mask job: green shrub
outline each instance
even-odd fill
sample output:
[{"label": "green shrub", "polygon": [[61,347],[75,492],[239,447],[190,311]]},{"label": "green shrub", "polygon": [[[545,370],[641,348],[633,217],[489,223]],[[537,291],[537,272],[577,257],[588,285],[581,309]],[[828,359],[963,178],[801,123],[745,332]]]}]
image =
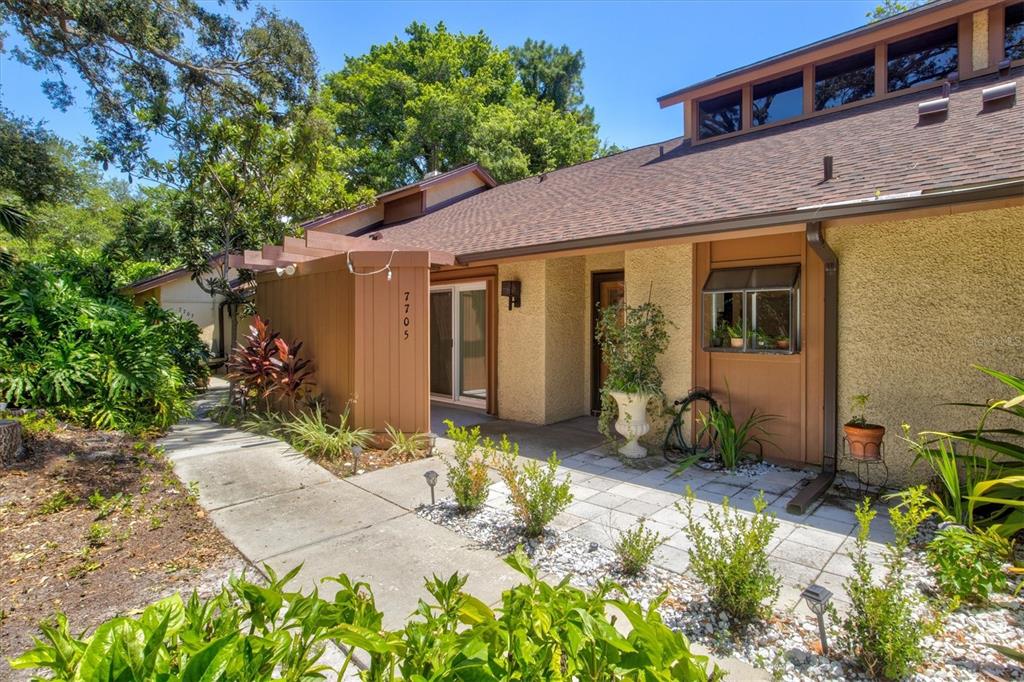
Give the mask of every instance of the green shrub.
[{"label": "green shrub", "polygon": [[74,494],[64,490],[60,490],[47,497],[38,508],[37,513],[41,515],[46,515],[58,513],[77,503],[77,498]]},{"label": "green shrub", "polygon": [[723,498],[720,510],[713,504],[705,516],[707,528],[694,512],[694,494],[688,485],[685,506],[675,505],[686,517],[684,531],[692,544],[690,558],[693,572],[707,587],[713,603],[723,609],[741,624],[770,616],[780,588],[780,580],[769,564],[767,550],[778,524],[773,514],[765,514],[766,503],[762,492],[754,499],[755,513],[749,516],[731,507],[728,498]]},{"label": "green shrub", "polygon": [[386,451],[389,455],[395,456],[414,457],[421,455],[428,447],[429,443],[428,438],[425,434],[417,433],[405,433],[398,429],[388,424],[385,430],[387,440],[389,445]]},{"label": "green shrub", "polygon": [[473,511],[480,508],[486,500],[491,483],[489,476],[488,463],[494,458],[495,446],[490,438],[481,440],[479,427],[468,428],[457,426],[450,420],[446,420],[448,438],[454,441],[452,458],[441,457],[447,468],[447,482],[452,491],[459,509],[464,512]]},{"label": "green shrub", "polygon": [[[735,469],[742,459],[759,460],[765,443],[771,444],[765,425],[778,417],[774,415],[759,414],[755,408],[741,424],[737,422],[731,410],[731,393],[728,398],[729,408],[713,405],[707,413],[697,413],[700,426],[695,442],[700,442],[706,438],[711,443],[720,456],[724,468]],[[758,446],[758,455],[750,452],[752,444]]]},{"label": "green shrub", "polygon": [[1011,556],[1010,542],[991,529],[972,532],[960,526],[951,526],[941,530],[927,546],[927,557],[934,571],[938,586],[945,596],[954,599],[978,603],[988,601],[991,594],[1007,589],[1007,576],[1002,566]]},{"label": "green shrub", "polygon": [[18,407],[44,408],[63,419],[95,428],[141,431],[167,428],[190,412],[189,397],[199,383],[205,383],[197,354],[198,327],[168,312],[137,308],[122,298],[91,298],[72,281],[38,265],[20,263],[10,275],[0,276],[0,399]]},{"label": "green shrub", "polygon": [[527,537],[536,537],[542,534],[546,526],[572,502],[571,477],[567,475],[560,483],[557,479],[558,458],[553,452],[544,466],[533,460],[528,460],[520,468],[518,444],[511,444],[505,435],[499,447],[501,453],[498,460],[499,473],[509,490],[508,498],[518,519],[524,526],[524,532]]},{"label": "green shrub", "polygon": [[33,410],[12,418],[20,423],[24,433],[30,437],[37,437],[52,434],[56,432],[58,427],[58,420],[49,412]]},{"label": "green shrub", "polygon": [[639,523],[633,527],[621,532],[615,542],[614,549],[620,565],[620,570],[627,575],[636,575],[642,573],[649,565],[657,549],[663,544],[664,540],[658,533],[645,527],[645,519],[641,519]]},{"label": "green shrub", "polygon": [[312,412],[301,413],[282,420],[281,431],[295,448],[314,459],[324,458],[333,461],[352,453],[356,447],[364,448],[373,434],[370,430],[362,428],[349,428],[347,424],[348,420],[348,409],[339,417],[339,426],[333,426],[325,421],[323,412],[318,404]]},{"label": "green shrub", "polygon": [[[564,581],[554,586],[539,579],[520,551],[506,561],[527,577],[523,583],[504,592],[500,607],[494,610],[464,590],[465,576],[426,580],[429,595],[401,630],[383,629],[384,614],[378,611],[370,587],[342,575],[331,579],[339,589],[331,601],[314,591],[306,595],[288,586],[298,569],[280,578],[267,566],[268,584],[233,577],[221,592],[209,599],[174,595],[149,605],[138,617],[119,617],[104,622],[89,635],[75,636],[64,614],[41,626],[43,635],[27,653],[12,661],[13,668],[36,670],[57,681],[115,679],[150,680],[242,680],[254,682],[344,679],[352,657],[336,663],[319,661],[326,643],[334,640],[369,653],[369,664],[361,679],[376,682],[404,680],[706,680],[721,676],[707,658],[693,653],[685,637],[662,623],[656,599],[646,611],[633,601],[610,599],[608,584],[586,592]],[[623,635],[609,620],[606,610],[613,605],[629,623],[629,633]]]},{"label": "green shrub", "polygon": [[876,514],[866,499],[855,512],[860,526],[852,556],[855,574],[847,579],[844,586],[851,603],[838,639],[838,647],[858,662],[870,676],[898,680],[910,673],[923,659],[922,639],[937,630],[938,621],[919,613],[925,605],[906,577],[906,551],[919,525],[931,512],[927,509],[923,487],[911,489],[900,506],[889,510],[895,537],[894,542],[885,548],[884,564],[888,572],[879,585],[874,581],[872,562],[868,555],[867,546],[871,523]]}]

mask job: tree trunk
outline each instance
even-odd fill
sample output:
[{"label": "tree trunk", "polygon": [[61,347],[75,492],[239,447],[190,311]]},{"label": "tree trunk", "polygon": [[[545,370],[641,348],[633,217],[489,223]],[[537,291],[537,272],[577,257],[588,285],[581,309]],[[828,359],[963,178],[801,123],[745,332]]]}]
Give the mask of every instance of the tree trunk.
[{"label": "tree trunk", "polygon": [[22,442],[21,425],[18,421],[10,420],[0,420],[0,468],[9,467],[18,459],[22,457],[23,451]]}]

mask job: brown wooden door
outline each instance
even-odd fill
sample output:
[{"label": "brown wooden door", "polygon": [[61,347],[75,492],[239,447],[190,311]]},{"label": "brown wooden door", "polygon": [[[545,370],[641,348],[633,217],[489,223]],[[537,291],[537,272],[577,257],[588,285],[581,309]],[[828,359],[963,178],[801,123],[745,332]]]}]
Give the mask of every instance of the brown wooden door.
[{"label": "brown wooden door", "polygon": [[591,334],[593,340],[592,361],[592,400],[591,411],[596,414],[600,411],[600,389],[608,375],[608,368],[603,360],[600,347],[594,338],[600,311],[607,307],[621,302],[624,298],[624,274],[622,270],[613,272],[593,273],[592,277]]}]

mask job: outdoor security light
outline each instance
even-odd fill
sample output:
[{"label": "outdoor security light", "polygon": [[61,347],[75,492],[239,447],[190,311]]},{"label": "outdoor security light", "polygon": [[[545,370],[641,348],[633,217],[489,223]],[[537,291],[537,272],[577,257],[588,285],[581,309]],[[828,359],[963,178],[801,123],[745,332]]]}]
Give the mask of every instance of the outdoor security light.
[{"label": "outdoor security light", "polygon": [[828,647],[826,633],[824,615],[833,594],[823,586],[812,584],[801,593],[801,597],[805,600],[810,610],[816,615],[818,622],[820,642],[822,647],[822,653],[828,655]]},{"label": "outdoor security light", "polygon": [[517,280],[506,280],[501,282],[501,296],[509,298],[508,304],[511,311],[513,307],[521,307],[521,296],[522,282]]},{"label": "outdoor security light", "polygon": [[431,498],[431,504],[435,505],[435,486],[439,476],[437,472],[433,470],[425,472],[424,476],[430,488]]},{"label": "outdoor security light", "polygon": [[295,274],[296,270],[296,265],[293,263],[283,267],[281,266],[276,267],[275,270],[278,277],[286,275],[290,276]]}]

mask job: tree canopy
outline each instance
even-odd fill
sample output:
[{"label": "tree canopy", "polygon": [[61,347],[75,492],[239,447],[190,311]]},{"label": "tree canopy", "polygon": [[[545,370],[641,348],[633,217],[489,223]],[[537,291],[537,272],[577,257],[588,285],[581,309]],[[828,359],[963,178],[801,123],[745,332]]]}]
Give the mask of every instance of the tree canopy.
[{"label": "tree canopy", "polygon": [[[508,181],[593,158],[600,149],[596,124],[581,114],[581,83],[578,74],[563,84],[552,75],[562,66],[552,64],[547,45],[530,42],[530,52],[519,60],[531,69],[531,75],[521,79],[511,52],[497,48],[485,34],[451,34],[442,22],[433,29],[415,22],[406,29],[407,38],[372,47],[367,55],[348,58],[344,69],[327,75],[319,106],[334,122],[338,135],[353,152],[349,172],[356,184],[381,191],[417,180],[430,170],[445,171],[476,160],[484,164],[499,181]],[[577,62],[582,70],[582,55]]]}]

